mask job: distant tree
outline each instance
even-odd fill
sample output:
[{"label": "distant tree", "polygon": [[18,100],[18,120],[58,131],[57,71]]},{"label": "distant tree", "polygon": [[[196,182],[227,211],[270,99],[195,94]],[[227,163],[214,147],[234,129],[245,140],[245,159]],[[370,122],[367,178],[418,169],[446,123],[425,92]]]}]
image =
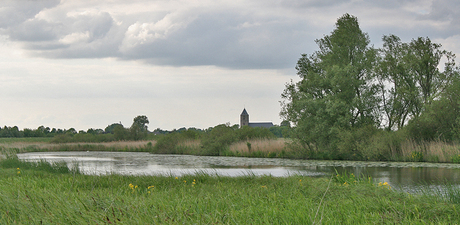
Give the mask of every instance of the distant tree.
[{"label": "distant tree", "polygon": [[149,124],[149,121],[147,117],[148,116],[142,115],[138,116],[136,116],[133,120],[133,125],[136,124],[140,126],[138,127],[142,130],[140,131],[147,131],[148,129],[147,124]]},{"label": "distant tree", "polygon": [[142,116],[138,116],[133,119],[133,123],[130,129],[131,136],[133,140],[140,140],[146,137],[148,132],[148,129],[147,124],[149,124],[149,122],[147,116],[143,115]]},{"label": "distant tree", "polygon": [[12,127],[10,130],[11,130],[11,134],[12,136],[10,137],[23,137],[23,133],[21,132],[17,126]]},{"label": "distant tree", "polygon": [[33,130],[26,128],[24,128],[23,133],[24,133],[24,137],[34,137],[34,135],[35,135]]},{"label": "distant tree", "polygon": [[71,128],[67,130],[66,129],[65,133],[68,134],[72,135],[77,133],[78,132],[74,129],[76,128]]},{"label": "distant tree", "polygon": [[100,129],[95,129],[91,128],[89,129],[85,132],[91,134],[95,135],[104,133],[104,130]]},{"label": "distant tree", "polygon": [[115,126],[114,131],[114,138],[119,141],[123,140],[127,140],[130,139],[129,136],[129,130],[125,128],[122,126]]},{"label": "distant tree", "polygon": [[119,123],[114,123],[110,125],[105,128],[104,132],[107,133],[112,133],[113,135],[115,128],[116,127],[118,126],[123,127],[123,125]]}]

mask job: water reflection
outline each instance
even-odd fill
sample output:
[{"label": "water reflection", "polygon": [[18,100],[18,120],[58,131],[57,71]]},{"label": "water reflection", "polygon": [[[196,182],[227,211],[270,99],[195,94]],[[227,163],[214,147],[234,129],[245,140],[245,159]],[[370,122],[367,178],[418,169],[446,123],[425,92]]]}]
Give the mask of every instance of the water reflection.
[{"label": "water reflection", "polygon": [[41,152],[33,153],[18,154],[19,159],[30,160],[45,160],[51,162],[63,161],[68,163],[69,167],[78,166],[83,173],[88,174],[102,175],[111,173],[129,175],[168,175],[177,176],[202,172],[224,176],[259,175],[286,176],[297,174],[308,176],[331,176],[338,172],[353,173],[357,176],[370,176],[378,181],[387,182],[393,187],[405,190],[413,190],[430,185],[436,186],[448,182],[452,184],[460,185],[460,164],[407,163],[369,162],[335,161],[299,160],[228,157],[194,156],[184,155],[155,155],[147,153],[117,152]]}]

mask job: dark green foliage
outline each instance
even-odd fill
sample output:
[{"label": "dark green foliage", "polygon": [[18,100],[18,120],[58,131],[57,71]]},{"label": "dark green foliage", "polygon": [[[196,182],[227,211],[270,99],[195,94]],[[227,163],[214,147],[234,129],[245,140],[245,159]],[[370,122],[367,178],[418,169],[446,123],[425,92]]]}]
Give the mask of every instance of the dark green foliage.
[{"label": "dark green foliage", "polygon": [[[301,80],[296,83],[292,82],[287,84],[282,96],[284,100],[282,104],[281,117],[294,125],[289,135],[298,143],[294,143],[303,158],[372,160],[396,160],[396,155],[400,155],[402,141],[415,140],[419,143],[426,141],[444,141],[451,142],[458,141],[460,137],[460,98],[459,69],[455,64],[455,55],[442,49],[440,44],[433,43],[429,38],[418,38],[404,44],[396,35],[383,36],[383,48],[377,50],[371,47],[367,34],[361,31],[356,17],[346,14],[337,20],[336,27],[331,33],[316,41],[320,49],[310,55],[303,54],[297,63],[296,69]],[[402,138],[395,136],[395,131],[400,134]],[[279,136],[279,131],[274,128],[275,134]],[[444,68],[439,64],[444,61]]]},{"label": "dark green foliage", "polygon": [[[225,124],[222,124],[212,128],[204,137],[203,137],[201,141],[203,148],[203,155],[220,155],[220,153],[226,150],[230,145],[238,140],[240,135],[231,127]],[[242,137],[250,134],[241,134],[241,138]],[[243,129],[247,127],[246,125]]]},{"label": "dark green foliage", "polygon": [[272,132],[276,137],[281,138],[288,138],[290,137],[291,127],[289,122],[287,121],[282,121],[280,125],[281,126],[275,125],[269,128],[270,132]]},{"label": "dark green foliage", "polygon": [[104,131],[105,133],[109,133],[114,134],[114,131],[116,127],[121,127],[119,126],[123,127],[123,125],[118,123],[113,123],[115,124],[112,124],[106,127]]},{"label": "dark green foliage", "polygon": [[182,134],[178,133],[170,133],[172,134],[165,135],[161,135],[157,140],[152,152],[154,153],[161,154],[177,154],[178,152],[176,148],[180,141],[186,140],[184,139],[186,138],[180,135]]},{"label": "dark green foliage", "polygon": [[[153,148],[153,153],[189,154],[206,155],[212,155],[216,156],[221,155],[233,155],[235,154],[228,151],[229,146],[234,143],[240,141],[245,141],[257,139],[272,139],[277,137],[266,128],[253,128],[245,125],[243,128],[239,129],[235,126],[231,126],[227,124],[222,124],[217,126],[210,128],[204,132],[193,128],[187,129],[181,129],[168,134],[161,135],[157,138],[157,142]],[[200,140],[200,146],[187,146],[183,143],[193,140]]]},{"label": "dark green foliage", "polygon": [[130,128],[130,139],[133,140],[139,140],[143,139],[147,136],[148,130],[147,124],[149,124],[149,122],[147,116],[143,115],[142,116],[138,116],[133,119],[133,123],[131,127]]},{"label": "dark green foliage", "polygon": [[378,90],[372,71],[372,66],[376,56],[376,50],[369,46],[369,38],[367,34],[361,31],[356,17],[346,14],[337,20],[335,30],[329,35],[316,41],[320,50],[309,56],[303,54],[297,63],[297,73],[302,78],[300,82],[287,84],[282,96],[285,100],[282,104],[281,115],[288,121],[294,124],[292,136],[300,141],[309,148],[318,150],[325,149],[337,150],[340,131],[347,131],[369,125],[378,124],[378,101],[376,94]]},{"label": "dark green foliage", "polygon": [[441,94],[440,99],[434,100],[418,118],[415,118],[408,124],[407,129],[413,139],[420,142],[423,141],[428,141],[439,140],[451,142],[455,140],[459,140],[460,122],[460,78],[456,77],[452,84],[447,87],[445,91]]},{"label": "dark green foliage", "polygon": [[153,146],[152,151],[153,153],[162,154],[192,154],[191,149],[183,149],[187,147],[178,145],[188,140],[195,140],[199,138],[201,132],[194,128],[190,128],[184,130],[184,129],[167,134],[160,135],[156,139],[157,143]]}]

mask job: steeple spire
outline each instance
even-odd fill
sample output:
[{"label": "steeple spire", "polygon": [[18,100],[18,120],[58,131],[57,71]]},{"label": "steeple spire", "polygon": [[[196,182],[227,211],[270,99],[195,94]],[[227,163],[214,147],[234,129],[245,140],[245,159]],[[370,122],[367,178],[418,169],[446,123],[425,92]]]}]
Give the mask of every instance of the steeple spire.
[{"label": "steeple spire", "polygon": [[242,128],[244,126],[248,126],[249,124],[249,115],[246,110],[245,107],[244,109],[240,116],[240,128]]}]

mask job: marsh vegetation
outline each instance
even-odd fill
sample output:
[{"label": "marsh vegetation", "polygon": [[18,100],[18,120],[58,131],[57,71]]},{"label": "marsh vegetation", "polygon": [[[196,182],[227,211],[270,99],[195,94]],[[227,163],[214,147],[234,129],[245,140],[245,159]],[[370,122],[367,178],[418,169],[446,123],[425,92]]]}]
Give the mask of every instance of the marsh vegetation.
[{"label": "marsh vegetation", "polygon": [[224,224],[234,223],[271,224],[323,224],[416,223],[430,223],[453,224],[460,221],[460,215],[458,209],[458,194],[451,193],[450,197],[435,196],[431,193],[410,194],[393,191],[388,184],[375,182],[369,177],[356,177],[352,174],[337,174],[332,177],[318,178],[299,176],[281,177],[261,176],[225,177],[202,174],[192,174],[178,177],[170,176],[124,176],[118,175],[96,176],[81,175],[77,170],[63,170],[61,165],[30,164],[12,158],[0,161],[0,191],[0,224],[143,224],[158,223],[177,224],[181,223]]}]

